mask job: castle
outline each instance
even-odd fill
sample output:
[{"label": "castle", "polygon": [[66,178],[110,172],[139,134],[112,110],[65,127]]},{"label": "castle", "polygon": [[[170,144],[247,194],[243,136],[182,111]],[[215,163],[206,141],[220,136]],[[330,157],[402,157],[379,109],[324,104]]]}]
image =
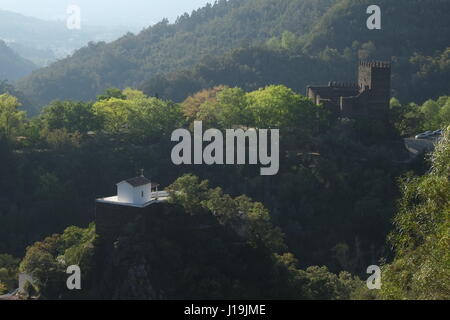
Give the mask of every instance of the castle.
[{"label": "castle", "polygon": [[391,96],[391,65],[389,62],[375,61],[371,62],[359,61],[358,83],[345,83],[329,82],[328,86],[308,86],[306,95],[317,104],[321,104],[336,116],[353,118],[370,116],[371,119],[378,119],[384,123],[388,123],[389,104]]}]

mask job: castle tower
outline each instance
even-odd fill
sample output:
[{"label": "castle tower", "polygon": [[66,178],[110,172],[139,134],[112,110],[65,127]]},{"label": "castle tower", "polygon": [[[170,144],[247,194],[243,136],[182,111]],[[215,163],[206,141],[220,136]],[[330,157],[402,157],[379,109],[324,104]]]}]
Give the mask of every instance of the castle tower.
[{"label": "castle tower", "polygon": [[381,94],[390,96],[391,82],[391,64],[388,62],[383,62],[379,61],[369,62],[361,61],[359,64],[359,72],[358,83],[361,91],[367,88],[375,91]]},{"label": "castle tower", "polygon": [[322,104],[329,111],[337,117],[341,117],[365,119],[376,124],[378,132],[385,131],[389,124],[389,106],[391,95],[391,66],[390,62],[376,61],[371,62],[359,61],[359,67],[358,80],[357,84],[349,84],[333,82],[329,82],[328,86],[308,86],[306,95],[316,104]]},{"label": "castle tower", "polygon": [[368,111],[373,115],[387,115],[389,108],[389,104],[391,96],[391,63],[379,61],[369,62],[361,61],[359,64],[359,69],[358,82],[360,93],[367,92]]}]

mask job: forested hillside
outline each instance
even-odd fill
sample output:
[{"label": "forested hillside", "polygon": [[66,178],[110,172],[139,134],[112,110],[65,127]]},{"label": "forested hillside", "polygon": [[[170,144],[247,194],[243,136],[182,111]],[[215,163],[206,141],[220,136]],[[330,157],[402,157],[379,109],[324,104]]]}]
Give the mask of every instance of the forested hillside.
[{"label": "forested hillside", "polygon": [[[180,102],[190,95],[203,88],[211,88],[218,85],[238,86],[247,90],[253,90],[269,84],[282,84],[290,87],[301,93],[305,92],[306,86],[311,85],[325,84],[329,81],[356,82],[358,56],[362,54],[372,58],[365,46],[356,45],[355,49],[347,50],[342,53],[332,49],[326,49],[317,56],[312,57],[306,54],[298,54],[292,55],[290,49],[280,48],[257,47],[242,49],[237,49],[219,58],[209,57],[192,68],[154,76],[141,84],[140,88],[149,95],[154,95]],[[434,56],[427,56],[416,54],[403,63],[393,63],[393,95],[403,102],[423,102],[430,97],[435,98],[447,93],[449,89],[448,75],[450,71],[450,47]]]},{"label": "forested hillside", "polygon": [[450,88],[449,80],[450,64],[450,43],[447,36],[450,31],[450,27],[447,22],[450,18],[450,2],[440,1],[379,1],[382,11],[382,30],[368,30],[366,26],[366,10],[371,1],[353,1],[343,0],[336,3],[319,21],[310,32],[301,37],[286,30],[280,37],[272,37],[262,46],[234,50],[221,57],[210,56],[192,68],[154,76],[143,83],[140,87],[148,94],[154,94],[177,101],[181,101],[201,88],[207,88],[222,84],[232,86],[237,86],[250,90],[269,84],[284,84],[302,93],[309,84],[324,84],[332,81],[353,82],[356,78],[357,59],[385,60],[393,62],[393,94],[403,102],[420,102],[446,94]]},{"label": "forested hillside", "polygon": [[270,38],[280,36],[286,29],[298,35],[306,34],[335,0],[222,0],[197,10],[190,15],[184,14],[173,25],[164,20],[137,35],[129,34],[110,44],[100,43],[90,45],[76,52],[73,56],[38,71],[21,82],[19,87],[38,104],[42,105],[54,99],[91,99],[108,87],[119,87],[134,86],[160,72],[166,72],[190,66],[202,60],[205,55],[220,55],[231,49],[263,42]]},{"label": "forested hillside", "polygon": [[441,50],[449,45],[448,36],[450,29],[448,22],[450,9],[450,2],[439,0],[380,0],[375,3],[381,8],[381,30],[368,30],[366,23],[368,16],[365,10],[375,2],[369,0],[340,0],[322,17],[320,21],[305,38],[305,50],[312,52],[320,52],[326,47],[342,50],[350,48],[355,41],[362,43],[372,42],[376,48],[378,57],[391,56],[407,57],[416,52],[428,55],[435,54],[436,50]]},{"label": "forested hillside", "polygon": [[[76,52],[73,56],[36,72],[20,82],[19,88],[41,106],[53,99],[91,99],[108,87],[136,87],[145,81],[141,87],[150,95],[157,94],[180,101],[197,90],[219,84],[238,85],[250,90],[258,86],[278,83],[288,85],[302,92],[308,83],[326,83],[330,80],[349,81],[354,79],[357,59],[371,59],[380,58],[394,61],[394,88],[401,99],[422,102],[428,98],[445,94],[448,87],[444,75],[450,64],[446,50],[448,42],[445,36],[448,32],[449,3],[445,1],[432,1],[432,5],[427,1],[381,1],[380,6],[384,6],[382,30],[368,30],[366,26],[366,9],[371,1],[325,0],[320,1],[302,0],[222,0],[211,6],[207,6],[188,15],[181,16],[174,25],[165,20],[137,35],[129,34],[110,44],[101,43],[93,44]],[[417,90],[421,82],[430,82],[434,83],[425,91]],[[200,63],[197,69],[208,69],[203,73],[185,71]],[[424,72],[418,61],[425,61],[432,66]],[[164,77],[172,78],[175,84],[164,82]],[[238,54],[228,51],[244,47]],[[177,71],[178,75],[160,75]],[[408,92],[414,92],[413,96],[408,97]],[[252,60],[244,57],[257,56]],[[241,77],[231,76],[237,72]],[[405,75],[410,77],[406,82]]]},{"label": "forested hillside", "polygon": [[8,80],[12,81],[22,77],[28,74],[37,67],[29,61],[25,59],[20,56],[10,48],[2,41],[0,39],[0,81],[4,80]]}]

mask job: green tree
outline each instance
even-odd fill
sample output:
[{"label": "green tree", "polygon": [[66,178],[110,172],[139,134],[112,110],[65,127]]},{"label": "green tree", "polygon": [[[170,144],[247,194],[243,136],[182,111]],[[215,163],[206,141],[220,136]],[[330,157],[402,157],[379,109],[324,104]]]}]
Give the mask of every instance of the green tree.
[{"label": "green tree", "polygon": [[165,101],[155,98],[149,98],[139,90],[127,89],[122,92],[120,97],[112,97],[97,101],[93,106],[93,112],[100,122],[107,133],[117,134],[119,133],[132,135],[134,141],[142,142],[148,139],[162,138],[169,135],[176,127],[180,126],[183,120],[182,114],[179,106],[169,101]]},{"label": "green tree", "polygon": [[450,124],[450,97],[447,97],[447,99],[445,103],[440,110],[439,115],[441,123],[440,121],[441,128],[442,127]]},{"label": "green tree", "polygon": [[1,295],[7,292],[7,289],[6,284],[5,284],[0,281],[0,295]]},{"label": "green tree", "polygon": [[18,273],[19,260],[7,254],[0,254],[0,294],[2,294],[2,290],[1,285],[3,285],[3,292],[12,290],[17,287]]},{"label": "green tree", "polygon": [[128,132],[129,127],[129,123],[128,121],[130,113],[132,112],[135,106],[132,101],[113,97],[108,99],[100,100],[93,105],[93,112],[100,120],[106,132],[116,134],[123,132]]},{"label": "green tree", "polygon": [[0,96],[0,133],[4,134],[6,137],[10,138],[21,129],[25,118],[25,112],[17,110],[21,105],[16,98],[6,93],[1,95]]},{"label": "green tree", "polygon": [[224,129],[233,128],[233,126],[242,125],[247,126],[251,120],[247,107],[246,95],[245,91],[241,89],[236,87],[237,88],[227,88],[217,94],[217,98],[219,107],[219,111],[217,115],[217,120],[219,123],[219,127]]},{"label": "green tree", "polygon": [[121,90],[117,88],[107,88],[103,94],[97,96],[97,101],[107,100],[111,98],[124,99],[125,99],[125,96]]},{"label": "green tree", "polygon": [[401,183],[402,196],[399,202],[399,211],[395,218],[395,230],[390,236],[390,241],[394,246],[396,254],[393,263],[383,266],[383,283],[381,296],[386,299],[450,299],[450,253],[448,249],[450,244],[450,126],[444,136],[438,144],[432,156],[432,169],[430,173],[421,177],[406,176]]},{"label": "green tree", "polygon": [[65,272],[67,267],[71,265],[78,265],[83,271],[83,281],[86,292],[90,292],[90,288],[93,264],[94,250],[97,237],[95,230],[95,226],[92,222],[87,229],[83,229],[76,227],[70,227],[65,230],[63,234],[56,234],[45,239],[41,242],[37,242],[27,248],[25,256],[20,264],[20,271],[31,275],[35,281],[34,286],[37,290],[40,298],[45,299],[73,298],[84,293],[71,292],[67,290],[66,283],[67,276]]},{"label": "green tree", "polygon": [[300,128],[307,130],[313,126],[317,109],[310,100],[294,92],[293,90],[281,85],[275,86],[273,85],[259,90],[248,93],[246,97],[248,101],[248,109],[252,116],[253,123],[251,124],[259,128]]},{"label": "green tree", "polygon": [[98,129],[99,124],[93,112],[92,108],[93,104],[89,103],[70,101],[53,101],[51,104],[44,108],[40,118],[44,126],[50,130],[61,129],[65,129],[70,132],[74,132],[77,131],[81,133],[85,133],[89,131]]},{"label": "green tree", "polygon": [[208,102],[213,104],[217,104],[217,94],[227,88],[223,86],[217,86],[213,88],[208,90],[202,90],[186,98],[182,103],[182,109],[183,113],[187,119],[191,122],[195,120],[202,120],[198,116],[202,105]]},{"label": "green tree", "polygon": [[174,103],[170,101],[166,101],[156,98],[150,98],[140,91],[129,89],[124,90],[125,99],[131,103],[130,112],[127,117],[129,132],[132,136],[134,141],[148,141],[146,140],[155,141],[162,139],[170,139],[171,134],[174,129],[180,127],[184,121],[180,105]]},{"label": "green tree", "polygon": [[61,235],[55,235],[48,237],[42,242],[38,242],[27,248],[26,254],[20,265],[20,271],[31,275],[35,281],[35,285],[41,298],[56,299],[60,297],[61,292],[65,286],[64,264],[57,260],[56,259],[61,249]]},{"label": "green tree", "polygon": [[423,114],[424,114],[425,120],[424,127],[428,130],[435,130],[439,128],[440,124],[440,107],[437,102],[432,100],[428,100],[422,105],[420,109]]},{"label": "green tree", "polygon": [[407,136],[411,136],[415,135],[423,130],[425,121],[425,116],[420,107],[416,103],[411,103],[404,105],[401,104],[398,99],[392,97],[390,104],[390,118],[395,127],[401,135]]},{"label": "green tree", "polygon": [[190,174],[183,176],[179,178],[172,184],[165,189],[170,193],[170,202],[182,205],[188,213],[193,214],[198,211],[201,206],[202,201],[205,199],[205,195],[208,189],[208,181],[200,181],[198,177]]}]

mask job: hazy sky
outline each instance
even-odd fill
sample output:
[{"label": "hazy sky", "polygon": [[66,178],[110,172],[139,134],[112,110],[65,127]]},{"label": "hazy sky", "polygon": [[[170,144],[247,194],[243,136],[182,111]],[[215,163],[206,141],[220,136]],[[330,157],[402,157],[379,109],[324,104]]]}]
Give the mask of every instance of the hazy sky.
[{"label": "hazy sky", "polygon": [[65,19],[68,5],[78,5],[81,9],[82,22],[91,25],[145,27],[155,23],[166,17],[172,22],[180,15],[186,12],[190,13],[193,10],[202,7],[207,3],[214,0],[0,0],[0,9],[17,12],[25,15],[50,20],[61,20]]}]

